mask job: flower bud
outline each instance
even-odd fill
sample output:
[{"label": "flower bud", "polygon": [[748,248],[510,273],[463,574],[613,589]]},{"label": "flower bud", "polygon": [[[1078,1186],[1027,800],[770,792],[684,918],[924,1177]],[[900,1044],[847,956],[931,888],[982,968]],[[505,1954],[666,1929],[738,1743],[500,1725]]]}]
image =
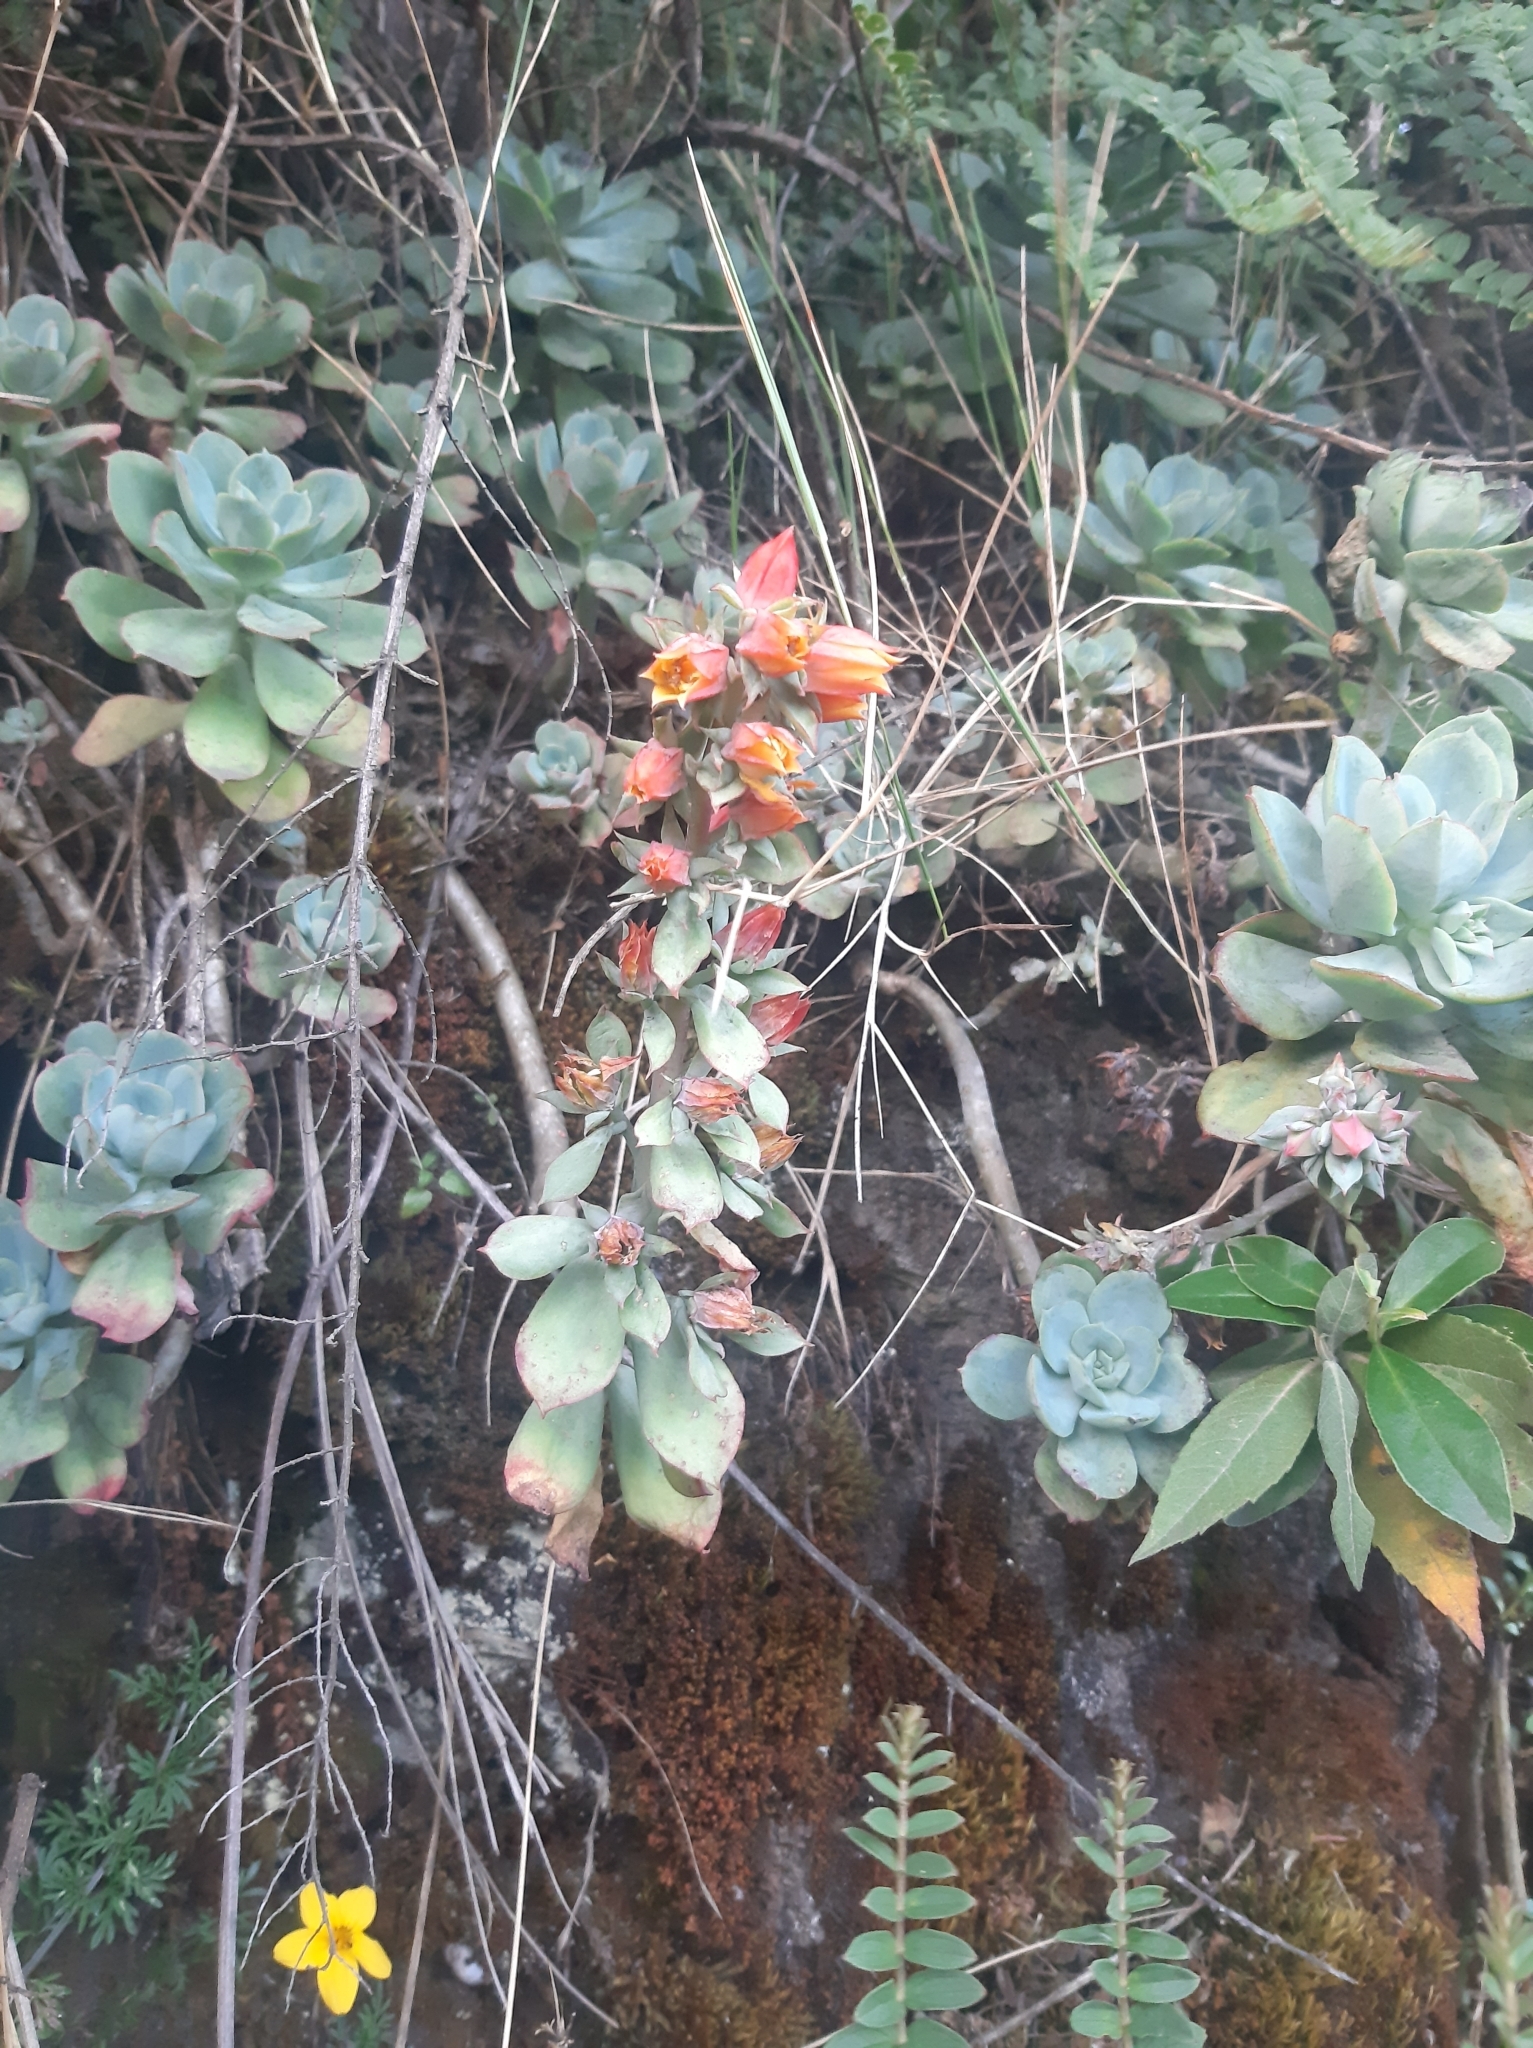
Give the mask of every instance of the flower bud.
[{"label": "flower bud", "polygon": [[653,995],[657,984],[652,962],[655,927],[635,920],[626,924],[617,945],[617,960],[622,988],[646,996]]},{"label": "flower bud", "polygon": [[690,873],[690,857],[685,848],[656,840],[651,843],[638,863],[637,872],[657,893],[668,893],[687,885]]},{"label": "flower bud", "polygon": [[818,701],[820,720],[827,723],[858,716],[863,699],[870,694],[888,694],[886,674],[901,658],[899,654],[860,629],[841,625],[826,625],[815,638],[805,662],[805,687]]},{"label": "flower bud", "polygon": [[750,1020],[769,1045],[777,1045],[788,1039],[802,1023],[809,1012],[810,1000],[806,992],[800,990],[761,998],[752,1004],[749,1012]]},{"label": "flower bud", "polygon": [[555,1087],[575,1109],[585,1113],[610,1106],[615,1096],[616,1077],[636,1063],[636,1055],[620,1058],[602,1058],[594,1063],[583,1053],[571,1051],[564,1053],[556,1063],[553,1076]]},{"label": "flower bud", "polygon": [[757,1326],[759,1315],[748,1289],[731,1283],[699,1289],[692,1296],[690,1311],[692,1323],[706,1329],[722,1331],[749,1332]]},{"label": "flower bud", "polygon": [[771,837],[804,821],[806,814],[787,793],[767,785],[748,785],[743,794],[714,812],[710,821],[713,830],[732,823],[743,838],[748,841]]},{"label": "flower bud", "polygon": [[682,788],[685,778],[685,755],[680,747],[667,747],[651,737],[628,762],[622,786],[624,796],[636,802],[662,801],[674,795]]},{"label": "flower bud", "polygon": [[610,1266],[631,1267],[636,1263],[643,1249],[645,1238],[642,1228],[632,1222],[614,1215],[598,1228],[595,1239],[595,1248],[598,1258]]},{"label": "flower bud", "polygon": [[734,1083],[712,1076],[688,1076],[679,1081],[672,1099],[686,1114],[700,1121],[711,1122],[738,1111],[742,1099],[741,1090]]},{"label": "flower bud", "polygon": [[739,924],[732,958],[736,963],[747,966],[757,964],[775,947],[785,916],[785,906],[769,901],[748,909]]},{"label": "flower bud", "polygon": [[751,1126],[758,1145],[762,1169],[769,1171],[785,1163],[793,1154],[801,1141],[799,1135],[786,1132],[766,1124],[756,1124]]},{"label": "flower bud", "polygon": [[756,548],[745,560],[735,580],[736,589],[746,607],[765,606],[793,596],[798,580],[798,559],[793,528],[787,528]]}]

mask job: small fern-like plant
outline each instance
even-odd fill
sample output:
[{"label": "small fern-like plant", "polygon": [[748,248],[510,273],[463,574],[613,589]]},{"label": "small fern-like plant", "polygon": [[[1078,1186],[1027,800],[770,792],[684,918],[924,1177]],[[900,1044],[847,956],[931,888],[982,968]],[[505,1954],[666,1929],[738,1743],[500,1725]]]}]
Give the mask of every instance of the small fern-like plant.
[{"label": "small fern-like plant", "polygon": [[1103,1997],[1086,2000],[1070,2013],[1071,2032],[1087,2038],[1139,2044],[1139,2048],[1201,2048],[1207,2033],[1182,2010],[1182,2001],[1199,1988],[1199,1976],[1187,1967],[1188,1946],[1176,1936],[1143,1923],[1164,1909],[1169,1901],[1164,1886],[1139,1883],[1164,1861],[1170,1832],[1148,1821],[1156,1802],[1143,1795],[1143,1780],[1134,1776],[1129,1762],[1119,1759],[1099,1795],[1100,1817],[1097,1835],[1076,1837],[1078,1849],[1113,1882],[1103,1922],[1065,1929],[1057,1939],[1109,1951],[1091,1966]]},{"label": "small fern-like plant", "polygon": [[971,2007],[984,1997],[984,1988],[971,1971],[976,1952],[960,1937],[926,1923],[966,1913],[975,1903],[971,1895],[951,1882],[958,1870],[946,1854],[914,1846],[963,1825],[960,1814],[941,1806],[918,1809],[920,1802],[950,1789],[955,1781],[945,1773],[954,1753],[931,1746],[938,1741],[920,1707],[905,1704],[883,1719],[887,1737],[876,1746],[891,1770],[866,1773],[868,1783],[887,1803],[870,1807],[863,1824],[845,1829],[851,1840],[891,1874],[892,1883],[873,1887],[861,1903],[888,1926],[856,1936],[843,1958],[855,1968],[884,1977],[856,2006],[853,2023],[835,2034],[825,2048],[963,2048],[962,2036],[927,2015]]},{"label": "small fern-like plant", "polygon": [[1482,1961],[1480,1996],[1491,2011],[1495,2048],[1533,2048],[1533,1935],[1533,1922],[1528,1905],[1517,1901],[1505,1886],[1488,1887],[1482,1907],[1477,1939]]}]

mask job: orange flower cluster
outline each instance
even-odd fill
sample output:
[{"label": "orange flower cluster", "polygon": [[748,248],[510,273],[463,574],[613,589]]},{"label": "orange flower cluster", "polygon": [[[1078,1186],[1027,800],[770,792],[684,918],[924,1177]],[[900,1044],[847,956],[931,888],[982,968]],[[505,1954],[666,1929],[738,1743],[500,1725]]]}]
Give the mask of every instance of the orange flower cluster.
[{"label": "orange flower cluster", "polygon": [[[745,608],[748,621],[732,652],[758,676],[774,682],[801,676],[803,689],[814,701],[822,724],[857,719],[870,695],[888,694],[887,674],[899,658],[898,653],[858,627],[825,624],[805,610],[797,593],[798,561],[791,528],[754,550],[735,579],[735,593]],[[685,708],[723,694],[730,677],[731,647],[707,634],[691,632],[665,647],[642,673],[652,684],[654,708]]]}]

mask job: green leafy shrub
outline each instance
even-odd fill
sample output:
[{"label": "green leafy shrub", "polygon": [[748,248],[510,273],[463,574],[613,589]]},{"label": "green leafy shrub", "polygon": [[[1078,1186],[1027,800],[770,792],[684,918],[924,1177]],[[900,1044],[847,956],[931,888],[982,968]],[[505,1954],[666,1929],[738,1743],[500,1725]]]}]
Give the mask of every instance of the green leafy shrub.
[{"label": "green leafy shrub", "polygon": [[[185,582],[199,602],[191,605],[129,577],[98,569],[77,571],[64,594],[95,643],[122,660],[145,656],[201,683],[189,705],[126,695],[112,698],[98,711],[76,749],[79,758],[105,764],[178,727],[192,761],[223,786],[232,803],[260,818],[286,818],[308,800],[308,771],[288,756],[298,747],[339,766],[356,766],[364,756],[368,710],[339,680],[340,670],[376,662],[386,634],[387,606],[361,601],[383,580],[383,564],[372,547],[346,548],[369,514],[366,488],[351,471],[316,468],[297,480],[275,453],[248,455],[223,434],[206,432],[162,462],[144,454],[118,453],[108,463],[108,499],[120,529],[146,559]],[[419,625],[407,616],[398,647],[401,660],[417,660],[426,646]],[[317,659],[298,650],[306,640]]]},{"label": "green leafy shrub", "polygon": [[29,1160],[21,1220],[33,1237],[84,1268],[71,1308],[116,1341],[131,1343],[150,1336],[191,1300],[181,1273],[186,1258],[203,1259],[219,1249],[236,1223],[250,1219],[274,1191],[270,1174],[246,1164],[233,1150],[253,1102],[253,1088],[243,1064],[230,1053],[203,1053],[173,1032],[151,1031],[120,1036],[104,1023],[86,1023],[69,1033],[64,1056],[42,1070],[32,1100],[39,1123],[66,1152],[63,1165]]},{"label": "green leafy shrub", "polygon": [[225,253],[209,242],[189,238],[173,252],[162,274],[152,263],[118,266],[106,280],[107,298],[132,337],[179,373],[179,382],[148,362],[133,365],[118,359],[112,382],[130,412],[170,427],[183,447],[201,428],[236,440],[245,451],[281,449],[304,433],[302,416],[265,406],[226,404],[226,399],[272,389],[275,380],[261,374],[291,363],[311,341],[311,308],[293,297],[272,297],[266,268],[255,254]]},{"label": "green leafy shrub", "polygon": [[1505,1886],[1489,1887],[1482,1905],[1476,1940],[1482,1962],[1481,1985],[1491,2009],[1496,2048],[1533,2048],[1533,1934],[1533,1920],[1526,1902],[1519,1904]]},{"label": "green leafy shrub", "polygon": [[1499,1270],[1505,1255],[1489,1229],[1471,1217],[1431,1224],[1410,1241],[1384,1285],[1374,1255],[1363,1250],[1337,1275],[1312,1255],[1279,1238],[1233,1239],[1218,1249],[1209,1268],[1169,1282],[1166,1297],[1179,1310],[1277,1326],[1282,1333],[1235,1356],[1209,1375],[1216,1405],[1198,1426],[1166,1480],[1139,1557],[1151,1556],[1222,1520],[1255,1522],[1306,1493],[1328,1467],[1333,1481],[1332,1532],[1352,1583],[1360,1585],[1371,1545],[1477,1640],[1479,1581],[1469,1536],[1505,1543],[1513,1532],[1514,1514],[1533,1508],[1533,1450],[1524,1427],[1533,1417],[1533,1319],[1505,1308],[1450,1307],[1459,1295]]}]

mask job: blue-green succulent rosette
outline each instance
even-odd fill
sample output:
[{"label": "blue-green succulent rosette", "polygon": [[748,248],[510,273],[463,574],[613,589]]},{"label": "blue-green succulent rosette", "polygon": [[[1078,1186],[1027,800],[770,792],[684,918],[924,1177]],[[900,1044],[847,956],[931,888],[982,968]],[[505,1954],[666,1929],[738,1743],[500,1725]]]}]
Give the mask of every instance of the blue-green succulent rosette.
[{"label": "blue-green succulent rosette", "polygon": [[81,1276],[71,1307],[115,1342],[136,1343],[160,1329],[177,1309],[193,1310],[182,1264],[217,1252],[235,1225],[252,1219],[274,1190],[271,1176],[235,1155],[233,1147],[254,1100],[249,1075],[233,1054],[201,1051],[173,1032],[151,1031],[121,1037],[106,1024],[90,1022],[69,1033],[64,1056],[43,1070],[34,1092],[34,1110],[45,1131],[65,1150],[63,1164],[29,1160],[21,1216],[27,1230]]},{"label": "blue-green succulent rosette", "polygon": [[96,1352],[97,1329],[70,1313],[78,1283],[58,1257],[27,1232],[18,1205],[0,1198],[0,1502],[12,1497],[27,1466],[50,1457],[59,1494],[80,1504],[114,1497],[126,1477],[125,1450],[142,1437],[151,1365],[134,1357]]},{"label": "blue-green succulent rosette", "polygon": [[1275,791],[1256,789],[1249,795],[1254,842],[1266,880],[1287,909],[1249,920],[1226,935],[1215,956],[1214,973],[1241,1013],[1275,1040],[1306,1040],[1353,1014],[1364,1022],[1354,1050],[1377,1068],[1452,1081],[1475,1078],[1461,1058],[1434,1071],[1429,1054],[1469,1030],[1514,1059],[1533,1058],[1533,790],[1520,796],[1511,736],[1496,713],[1483,711],[1449,720],[1418,741],[1395,776],[1359,738],[1341,738],[1303,810]]},{"label": "blue-green succulent rosette", "polygon": [[[288,878],[278,889],[276,907],[280,944],[248,939],[245,949],[245,980],[259,993],[332,1029],[347,1022],[352,1008],[347,968],[350,946],[350,910],[346,875],[327,880],[305,874]],[[389,913],[377,884],[365,874],[359,883],[357,907],[357,955],[360,973],[377,973],[389,965],[403,940],[402,929]],[[389,992],[361,986],[356,993],[356,1015],[362,1027],[373,1028],[394,1015],[397,1003]]]},{"label": "blue-green succulent rosette", "polygon": [[1032,1305],[1038,1328],[1037,1342],[1007,1333],[988,1337],[969,1354],[961,1371],[965,1391],[978,1408],[999,1420],[1037,1419],[1048,1432],[1035,1458],[1035,1474],[1049,1498],[1074,1519],[1093,1519],[1111,1502],[1127,1501],[1141,1484],[1158,1494],[1190,1427],[1207,1405],[1210,1395],[1202,1373],[1186,1358],[1186,1343],[1162,1290],[1151,1274],[1125,1270],[1106,1275],[1083,1257],[1061,1252],[1044,1261],[1033,1286]]}]

